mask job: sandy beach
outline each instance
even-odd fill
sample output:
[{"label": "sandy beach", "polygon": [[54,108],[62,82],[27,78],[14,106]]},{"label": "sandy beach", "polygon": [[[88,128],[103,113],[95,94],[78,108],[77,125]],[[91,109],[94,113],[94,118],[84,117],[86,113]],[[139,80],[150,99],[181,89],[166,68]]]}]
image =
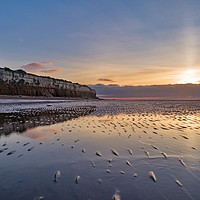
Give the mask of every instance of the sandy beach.
[{"label": "sandy beach", "polygon": [[18,112],[22,110],[31,109],[42,109],[42,108],[46,110],[52,109],[56,110],[58,108],[63,108],[76,106],[83,105],[87,105],[91,104],[88,102],[94,102],[99,100],[97,99],[90,99],[72,98],[52,97],[40,97],[20,96],[8,96],[0,95],[0,113],[5,113]]},{"label": "sandy beach", "polygon": [[[200,148],[199,144],[200,138],[199,130],[200,114],[200,105],[199,101],[96,101],[91,100],[77,101],[37,100],[37,104],[31,100],[23,99],[26,103],[22,103],[20,98],[18,103],[11,100],[8,104],[13,109],[6,113],[7,107],[5,102],[0,105],[6,116],[1,120],[0,129],[0,164],[1,186],[0,193],[0,199],[34,199],[39,198],[52,199],[112,199],[113,195],[119,196],[123,199],[196,199],[200,198],[198,187],[193,186],[199,184],[200,178]],[[45,111],[39,112],[43,107]],[[33,109],[34,114],[30,114]]]}]

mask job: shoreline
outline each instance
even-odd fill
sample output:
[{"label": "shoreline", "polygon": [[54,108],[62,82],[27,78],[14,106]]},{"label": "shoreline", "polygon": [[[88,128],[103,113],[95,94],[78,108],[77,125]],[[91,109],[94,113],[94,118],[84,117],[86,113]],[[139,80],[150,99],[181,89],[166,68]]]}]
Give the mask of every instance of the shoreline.
[{"label": "shoreline", "polygon": [[3,99],[18,99],[33,100],[100,100],[97,98],[85,98],[69,97],[54,97],[38,96],[31,96],[15,95],[0,95],[0,100]]},{"label": "shoreline", "polygon": [[14,95],[0,95],[0,100],[6,99],[15,100],[15,99],[20,100],[37,100],[56,101],[54,100],[61,101],[98,101],[102,100],[109,101],[200,101],[200,98],[168,98],[150,97],[125,97],[123,98],[119,97],[115,97],[109,98],[111,97],[105,98],[98,97],[94,98],[89,98],[71,97],[55,97],[37,96],[32,96]]},{"label": "shoreline", "polygon": [[80,107],[91,106],[92,102],[95,102],[99,100],[97,99],[92,99],[72,98],[67,98],[53,97],[55,98],[44,97],[38,96],[40,97],[26,96],[16,96],[0,95],[0,114],[5,113],[17,113],[21,112],[25,110],[27,111],[38,110],[53,110],[56,112],[57,110],[75,107]]}]

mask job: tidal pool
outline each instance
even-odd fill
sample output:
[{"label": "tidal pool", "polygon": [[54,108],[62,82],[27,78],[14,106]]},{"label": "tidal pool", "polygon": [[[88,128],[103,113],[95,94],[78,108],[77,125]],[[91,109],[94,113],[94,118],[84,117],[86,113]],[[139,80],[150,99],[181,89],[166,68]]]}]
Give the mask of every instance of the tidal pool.
[{"label": "tidal pool", "polygon": [[[11,117],[6,121],[0,123],[0,200],[22,200],[42,198],[50,200],[80,199],[93,200],[112,199],[114,194],[118,195],[125,200],[129,200],[179,199],[185,200],[192,199],[200,200],[200,101],[186,101],[182,102],[172,101],[99,101],[91,104],[97,108],[83,116],[81,115],[50,114],[41,117],[33,118],[33,116],[18,119]],[[59,170],[60,176],[55,179],[55,175]],[[155,175],[154,179],[151,172]]]}]

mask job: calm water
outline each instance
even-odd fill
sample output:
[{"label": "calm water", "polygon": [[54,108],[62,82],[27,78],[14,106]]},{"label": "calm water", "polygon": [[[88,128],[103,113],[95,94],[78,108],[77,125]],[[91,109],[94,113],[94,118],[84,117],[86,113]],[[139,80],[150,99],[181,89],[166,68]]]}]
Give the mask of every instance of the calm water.
[{"label": "calm water", "polygon": [[[128,101],[101,101],[93,103],[97,109],[88,115],[80,116],[51,115],[33,118],[21,118],[17,120],[11,117],[6,121],[1,120],[0,127],[0,200],[26,200],[41,196],[49,200],[62,200],[89,199],[94,200],[111,199],[114,194],[120,195],[122,200],[130,200],[179,199],[184,200],[193,199],[200,200],[200,102],[184,102]],[[61,174],[56,183],[54,181],[54,174],[59,170]],[[157,182],[153,181],[149,175],[150,170],[154,172]],[[80,176],[79,184],[75,182],[75,176]],[[112,153],[111,148],[117,152]]]}]

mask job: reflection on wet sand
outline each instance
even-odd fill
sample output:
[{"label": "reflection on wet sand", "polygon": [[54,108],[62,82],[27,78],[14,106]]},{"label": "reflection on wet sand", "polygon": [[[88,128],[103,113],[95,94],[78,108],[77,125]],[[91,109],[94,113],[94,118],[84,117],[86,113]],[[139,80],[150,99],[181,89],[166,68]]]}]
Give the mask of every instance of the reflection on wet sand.
[{"label": "reflection on wet sand", "polygon": [[8,135],[12,133],[13,132],[17,132],[22,133],[31,128],[39,126],[42,126],[54,124],[59,122],[63,122],[71,119],[81,117],[79,116],[84,116],[89,114],[95,110],[95,106],[86,106],[84,107],[72,107],[63,109],[53,109],[45,110],[41,109],[41,110],[36,109],[28,110],[22,110],[18,112],[12,113],[0,113],[0,136],[3,135]]},{"label": "reflection on wet sand", "polygon": [[[0,174],[1,178],[0,183],[3,187],[0,190],[0,199],[21,200],[38,198],[40,197],[52,200],[56,199],[58,200],[93,199],[97,200],[106,199],[136,199],[140,200],[144,199],[148,200],[157,199],[180,199],[184,200],[193,199],[197,200],[200,199],[200,195],[198,187],[193,186],[200,184],[200,136],[199,132],[200,126],[200,110],[198,110],[199,102],[188,102],[184,103],[170,102],[141,102],[137,103],[123,102],[105,102],[101,101],[96,109],[88,115],[76,118],[49,126],[44,126],[44,120],[38,120],[40,126],[32,129],[28,129],[22,134],[11,134],[5,137],[3,134],[0,140]],[[45,120],[48,124],[51,117]]]}]

